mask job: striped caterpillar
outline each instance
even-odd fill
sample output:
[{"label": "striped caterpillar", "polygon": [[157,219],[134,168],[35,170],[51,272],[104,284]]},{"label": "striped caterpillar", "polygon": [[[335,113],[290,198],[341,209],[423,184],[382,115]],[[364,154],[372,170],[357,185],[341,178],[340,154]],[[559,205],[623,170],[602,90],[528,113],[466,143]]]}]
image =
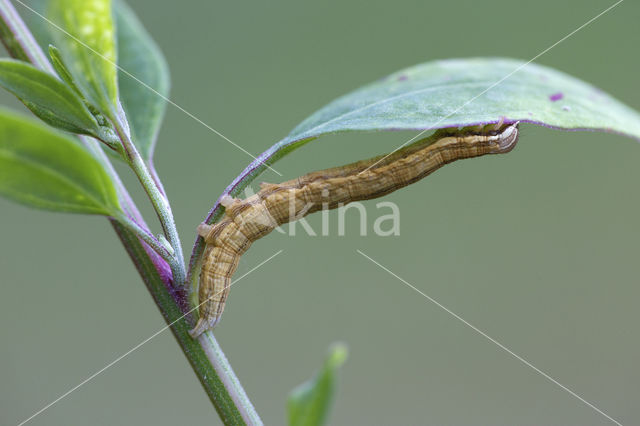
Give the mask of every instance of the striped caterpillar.
[{"label": "striped caterpillar", "polygon": [[443,129],[426,138],[393,153],[339,167],[313,172],[279,184],[262,184],[258,193],[244,200],[223,196],[220,202],[225,208],[225,216],[215,225],[200,224],[197,231],[206,242],[199,282],[199,319],[194,329],[190,333],[194,337],[215,326],[219,320],[224,308],[232,276],[237,268],[240,256],[247,251],[254,241],[266,235],[279,225],[296,220],[322,209],[332,209],[350,202],[377,198],[422,179],[444,165],[457,160],[491,154],[507,153],[513,149],[518,139],[518,123],[475,127],[468,131],[453,129]]}]

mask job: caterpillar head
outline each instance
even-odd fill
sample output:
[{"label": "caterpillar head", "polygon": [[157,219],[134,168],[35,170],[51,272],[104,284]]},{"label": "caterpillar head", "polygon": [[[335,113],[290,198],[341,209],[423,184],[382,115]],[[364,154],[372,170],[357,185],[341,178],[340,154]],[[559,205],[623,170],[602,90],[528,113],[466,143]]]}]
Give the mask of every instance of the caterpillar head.
[{"label": "caterpillar head", "polygon": [[516,146],[519,136],[519,122],[516,122],[506,126],[499,136],[497,141],[498,143],[500,153],[505,153],[509,152]]}]

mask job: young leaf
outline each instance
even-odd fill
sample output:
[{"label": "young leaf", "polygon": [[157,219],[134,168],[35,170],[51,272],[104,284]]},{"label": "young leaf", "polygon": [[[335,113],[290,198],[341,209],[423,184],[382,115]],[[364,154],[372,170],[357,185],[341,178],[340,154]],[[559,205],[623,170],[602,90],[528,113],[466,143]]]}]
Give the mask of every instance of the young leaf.
[{"label": "young leaf", "polygon": [[78,96],[62,82],[53,76],[32,66],[27,63],[10,59],[0,59],[0,85],[20,99],[33,113],[52,126],[71,132],[92,135],[98,135],[98,123]]},{"label": "young leaf", "polygon": [[345,361],[347,357],[347,347],[341,344],[334,344],[330,349],[329,353],[320,372],[312,379],[300,385],[291,392],[288,401],[288,412],[289,426],[317,426],[325,424],[330,408],[335,386],[335,379],[338,369]]},{"label": "young leaf", "polygon": [[96,107],[105,116],[113,118],[118,110],[118,97],[116,67],[116,47],[110,0],[50,0],[48,6],[49,16],[59,28],[51,27],[52,36],[71,75],[73,80],[88,102]]},{"label": "young leaf", "polygon": [[81,97],[83,96],[81,92],[78,88],[76,84],[73,80],[73,77],[64,63],[64,61],[60,52],[55,46],[49,44],[48,49],[49,55],[51,59],[51,63],[56,72],[61,79]]},{"label": "young leaf", "polygon": [[118,63],[121,68],[118,73],[118,78],[121,101],[131,127],[132,138],[143,158],[148,161],[152,157],[156,139],[166,108],[166,101],[162,98],[168,96],[170,83],[168,67],[163,55],[134,13],[123,0],[114,2],[114,11],[116,23],[118,52]]},{"label": "young leaf", "polygon": [[44,209],[67,212],[108,215],[112,217],[121,213],[114,185],[98,161],[92,156],[76,141],[39,123],[0,109],[0,195],[29,206]]},{"label": "young leaf", "polygon": [[640,114],[593,86],[559,71],[533,63],[525,65],[522,61],[500,58],[472,58],[434,61],[402,70],[335,100],[306,119],[289,134],[279,145],[286,145],[332,133],[352,131],[403,130],[419,130],[472,125],[503,120],[507,122],[528,122],[561,129],[597,130],[618,133],[640,139]]}]

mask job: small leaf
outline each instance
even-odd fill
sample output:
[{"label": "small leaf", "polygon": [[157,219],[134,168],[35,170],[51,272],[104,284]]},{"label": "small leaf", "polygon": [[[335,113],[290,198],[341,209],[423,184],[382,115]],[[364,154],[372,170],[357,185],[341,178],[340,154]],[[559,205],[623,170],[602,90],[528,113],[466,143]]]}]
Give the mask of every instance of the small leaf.
[{"label": "small leaf", "polygon": [[0,85],[15,95],[36,115],[44,121],[53,126],[71,132],[92,135],[98,134],[98,124],[94,118],[78,96],[62,82],[50,74],[42,71],[25,62],[8,59],[0,59]]},{"label": "small leaf", "polygon": [[118,109],[118,97],[116,67],[116,47],[110,0],[50,0],[48,6],[49,16],[64,32],[57,28],[51,26],[52,37],[61,54],[62,59],[78,88],[83,94],[85,99],[97,108],[106,117],[114,118]]},{"label": "small leaf", "polygon": [[293,390],[290,395],[288,401],[288,417],[290,426],[315,426],[325,424],[330,408],[335,386],[335,381],[338,368],[345,362],[348,354],[346,346],[342,344],[334,344],[330,349],[329,353],[320,372],[312,379],[302,384]]},{"label": "small leaf", "polygon": [[48,48],[49,54],[51,61],[53,67],[60,78],[81,97],[83,96],[81,92],[78,88],[76,84],[73,80],[73,77],[66,66],[59,50],[54,45],[49,45]]},{"label": "small leaf", "polygon": [[434,61],[402,70],[335,100],[306,119],[278,144],[277,149],[301,141],[306,141],[326,134],[350,131],[417,130],[474,125],[504,120],[508,122],[528,122],[561,129],[597,130],[618,133],[640,139],[640,114],[602,91],[576,78],[550,68],[532,63],[525,65],[522,61],[500,58],[471,58]]},{"label": "small leaf", "polygon": [[32,207],[57,211],[115,216],[121,213],[114,185],[100,163],[72,138],[51,129],[39,123],[0,109],[0,195]]},{"label": "small leaf", "polygon": [[166,108],[166,101],[162,98],[168,96],[170,84],[168,67],[164,57],[159,49],[128,5],[123,1],[117,1],[114,5],[114,12],[116,21],[119,71],[118,78],[121,101],[131,127],[132,138],[143,158],[148,161],[152,157],[156,139]]}]

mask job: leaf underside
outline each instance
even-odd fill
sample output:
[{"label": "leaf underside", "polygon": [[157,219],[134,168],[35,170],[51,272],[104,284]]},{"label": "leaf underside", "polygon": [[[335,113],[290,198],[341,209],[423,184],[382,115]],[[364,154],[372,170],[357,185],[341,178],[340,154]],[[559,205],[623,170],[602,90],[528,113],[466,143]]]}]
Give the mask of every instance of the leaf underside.
[{"label": "leaf underside", "polygon": [[333,133],[354,131],[405,130],[419,130],[466,126],[503,121],[508,122],[528,122],[555,128],[573,130],[597,130],[618,133],[640,139],[640,114],[592,85],[559,71],[540,65],[507,58],[472,58],[433,61],[399,71],[333,101],[307,118],[278,144],[284,145]]}]

